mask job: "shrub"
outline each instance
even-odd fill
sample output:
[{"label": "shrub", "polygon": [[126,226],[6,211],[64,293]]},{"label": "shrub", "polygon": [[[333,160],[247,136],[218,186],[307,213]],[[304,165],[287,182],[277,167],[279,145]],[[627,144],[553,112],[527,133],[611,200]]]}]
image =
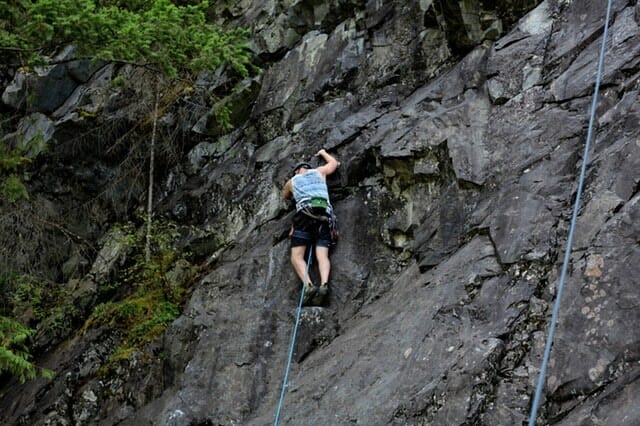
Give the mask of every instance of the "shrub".
[{"label": "shrub", "polygon": [[22,382],[35,379],[39,372],[42,377],[51,378],[54,374],[52,371],[35,366],[30,360],[31,356],[26,343],[33,330],[10,318],[4,316],[0,316],[0,372],[7,372],[16,377]]},{"label": "shrub", "polygon": [[[129,358],[134,352],[144,351],[146,345],[161,336],[169,325],[178,317],[186,295],[188,282],[172,282],[169,278],[169,272],[179,263],[187,268],[192,268],[190,264],[180,257],[176,245],[178,236],[176,224],[164,221],[154,221],[151,236],[151,257],[146,261],[145,252],[146,238],[143,232],[137,230],[130,224],[124,226],[124,241],[131,249],[131,263],[122,273],[118,287],[131,289],[131,293],[119,300],[111,300],[97,305],[83,328],[108,325],[123,332],[123,340],[112,356],[112,361]],[[109,286],[110,290],[115,286]]]}]

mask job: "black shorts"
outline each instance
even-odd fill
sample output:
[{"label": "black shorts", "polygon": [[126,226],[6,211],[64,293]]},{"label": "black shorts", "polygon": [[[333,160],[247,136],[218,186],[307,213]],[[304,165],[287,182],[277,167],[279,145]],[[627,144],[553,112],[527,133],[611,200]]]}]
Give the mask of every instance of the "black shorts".
[{"label": "black shorts", "polygon": [[[301,212],[297,212],[293,218],[293,226],[294,230],[291,239],[291,247],[313,245],[329,248],[332,246],[332,239],[330,221],[328,217],[324,220],[316,219],[309,216]],[[326,217],[325,209],[313,209],[318,211],[313,211],[313,215]]]}]

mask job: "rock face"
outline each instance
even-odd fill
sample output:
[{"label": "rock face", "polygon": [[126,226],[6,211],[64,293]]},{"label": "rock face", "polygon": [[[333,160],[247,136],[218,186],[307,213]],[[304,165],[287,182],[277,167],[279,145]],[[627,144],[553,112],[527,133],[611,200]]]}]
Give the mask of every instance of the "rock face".
[{"label": "rock face", "polygon": [[[107,357],[111,342],[98,331],[75,337],[39,358],[42,365],[59,371],[54,381],[5,385],[0,400],[5,424],[148,425],[271,425],[278,405],[300,289],[289,262],[287,234],[292,212],[279,193],[293,165],[325,147],[343,163],[328,181],[342,236],[332,255],[332,291],[328,308],[305,308],[280,420],[282,424],[345,425],[514,425],[527,421],[556,293],[586,136],[606,6],[600,1],[306,1],[243,1],[228,6],[220,16],[254,28],[256,53],[266,64],[249,118],[229,135],[197,144],[181,165],[167,173],[161,209],[200,231],[189,236],[188,247],[206,259],[210,269],[200,277],[184,311],[157,346],[162,356],[146,364],[134,359],[115,378],[101,379],[94,364]],[[640,358],[640,94],[640,3],[614,0],[605,65],[583,197],[538,424],[639,424]]]}]

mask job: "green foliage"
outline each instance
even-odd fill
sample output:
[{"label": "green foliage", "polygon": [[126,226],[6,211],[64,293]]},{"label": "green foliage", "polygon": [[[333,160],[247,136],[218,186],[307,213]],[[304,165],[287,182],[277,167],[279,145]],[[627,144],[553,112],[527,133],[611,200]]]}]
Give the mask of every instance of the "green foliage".
[{"label": "green foliage", "polygon": [[190,266],[185,260],[179,258],[176,243],[178,236],[176,224],[154,220],[151,233],[152,255],[148,262],[145,258],[145,235],[137,230],[130,224],[123,226],[123,242],[132,249],[132,264],[122,273],[120,288],[127,286],[133,289],[132,293],[120,300],[112,300],[96,306],[92,314],[85,324],[84,329],[95,326],[108,325],[121,329],[124,333],[123,342],[113,355],[112,360],[126,359],[134,352],[144,350],[144,346],[163,334],[167,327],[179,316],[181,307],[184,302],[187,282],[177,282],[170,278],[170,272],[178,264]]},{"label": "green foliage", "polygon": [[223,131],[230,130],[232,129],[231,118],[231,114],[232,112],[230,107],[225,102],[214,107],[213,112],[216,121]]},{"label": "green foliage", "polygon": [[209,6],[208,1],[130,0],[19,0],[0,4],[0,45],[4,51],[16,54],[28,65],[44,63],[44,55],[54,52],[59,46],[70,43],[75,46],[79,57],[137,64],[155,68],[170,78],[186,71],[212,70],[226,62],[238,73],[246,75],[250,57],[247,31],[242,29],[224,30],[206,22],[206,12]]},{"label": "green foliage", "polygon": [[113,87],[117,87],[121,88],[125,86],[126,85],[126,81],[124,77],[120,76],[117,76],[111,80],[110,85]]},{"label": "green foliage", "polygon": [[17,170],[22,166],[26,165],[30,160],[23,156],[21,151],[17,149],[11,149],[4,140],[3,142],[0,142],[0,173],[5,172],[13,172]]},{"label": "green foliage", "polygon": [[5,178],[0,183],[0,194],[1,198],[6,200],[12,204],[21,199],[29,199],[28,191],[20,179],[15,174],[11,174]]},{"label": "green foliage", "polygon": [[16,149],[11,149],[4,141],[0,143],[0,199],[13,203],[21,199],[29,199],[28,193],[22,181],[15,172],[24,167],[30,160],[23,156],[22,150]]},{"label": "green foliage", "polygon": [[0,276],[0,289],[2,293],[0,311],[0,372],[7,372],[16,377],[22,382],[34,379],[39,375],[46,378],[51,378],[55,372],[45,369],[39,368],[30,361],[31,356],[27,339],[36,331],[30,327],[38,326],[41,332],[48,334],[65,335],[71,331],[73,318],[78,314],[77,309],[70,298],[70,294],[57,284],[44,281],[30,275],[21,275],[13,273],[5,273]]},{"label": "green foliage", "polygon": [[41,310],[42,306],[42,301],[44,289],[39,286],[37,281],[34,277],[27,275],[20,275],[14,279],[12,295],[13,314],[18,316],[25,312],[29,311],[33,312],[34,319],[42,319],[43,315]]},{"label": "green foliage", "polygon": [[39,372],[42,377],[49,378],[53,377],[53,372],[49,370],[40,368],[30,362],[31,355],[29,353],[26,341],[32,333],[33,335],[33,330],[10,318],[0,316],[0,372],[7,372],[16,377],[22,382],[35,379]]},{"label": "green foliage", "polygon": [[45,281],[31,275],[15,275],[9,286],[10,290],[9,306],[11,306],[11,312],[4,312],[5,315],[10,315],[16,318],[23,318],[31,325],[38,325],[42,332],[60,337],[68,335],[73,330],[73,320],[80,315],[79,309],[74,302],[72,293],[64,286],[57,283]]},{"label": "green foliage", "polygon": [[30,356],[26,344],[27,339],[34,331],[27,328],[18,322],[6,317],[0,316],[0,371],[8,372],[16,377],[22,382],[29,380],[35,379],[37,375],[36,367],[29,361]]}]

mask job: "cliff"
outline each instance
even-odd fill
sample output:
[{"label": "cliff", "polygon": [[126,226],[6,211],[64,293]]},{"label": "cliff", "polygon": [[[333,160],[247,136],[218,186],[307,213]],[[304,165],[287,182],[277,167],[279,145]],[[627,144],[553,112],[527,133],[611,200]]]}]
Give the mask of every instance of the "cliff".
[{"label": "cliff", "polygon": [[[395,1],[336,0],[244,1],[220,6],[219,23],[252,27],[254,52],[264,72],[236,85],[233,132],[220,132],[209,106],[195,108],[193,92],[175,92],[173,108],[162,118],[163,132],[182,142],[182,151],[165,154],[167,167],[159,171],[157,211],[181,225],[182,246],[200,266],[182,313],[146,354],[135,355],[106,377],[98,372],[122,337],[107,325],[78,332],[97,300],[96,288],[109,277],[123,253],[109,244],[113,223],[144,205],[145,188],[139,165],[123,162],[121,141],[134,125],[148,96],[143,75],[112,65],[80,64],[39,79],[43,93],[26,112],[13,95],[21,90],[19,74],[5,78],[4,111],[25,111],[13,130],[21,134],[38,131],[55,142],[36,160],[29,203],[4,208],[3,231],[30,235],[29,242],[5,244],[3,256],[45,272],[75,295],[82,310],[59,337],[37,335],[38,364],[56,371],[56,377],[21,384],[6,379],[0,394],[3,424],[146,425],[262,425],[274,422],[301,290],[289,261],[288,231],[293,211],[279,194],[295,163],[303,160],[318,164],[313,154],[324,147],[343,163],[328,182],[340,229],[340,241],[332,253],[330,305],[303,309],[280,421],[289,425],[515,425],[528,419],[558,284],[586,137],[606,8],[604,1]],[[640,379],[640,70],[640,4],[630,0],[614,0],[601,89],[584,190],[538,424],[639,424]],[[139,84],[109,97],[102,91],[119,74]],[[205,91],[214,92],[229,82],[223,76],[202,76]],[[45,223],[64,216],[66,233]],[[75,72],[69,87],[62,85]]]}]

